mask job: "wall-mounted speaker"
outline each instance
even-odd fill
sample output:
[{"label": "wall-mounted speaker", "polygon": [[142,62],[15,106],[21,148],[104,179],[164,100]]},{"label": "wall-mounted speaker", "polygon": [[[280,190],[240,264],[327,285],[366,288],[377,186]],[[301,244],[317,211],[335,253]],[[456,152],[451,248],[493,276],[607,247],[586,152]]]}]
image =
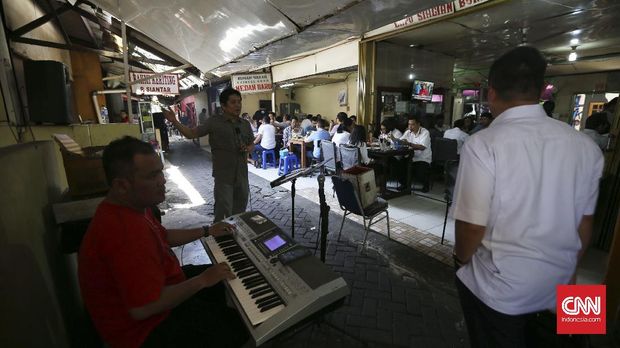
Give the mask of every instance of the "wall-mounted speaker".
[{"label": "wall-mounted speaker", "polygon": [[24,73],[28,105],[28,112],[30,123],[40,123],[69,124],[75,122],[73,114],[71,85],[69,73],[66,67],[63,63],[55,61],[31,61],[24,61]]}]

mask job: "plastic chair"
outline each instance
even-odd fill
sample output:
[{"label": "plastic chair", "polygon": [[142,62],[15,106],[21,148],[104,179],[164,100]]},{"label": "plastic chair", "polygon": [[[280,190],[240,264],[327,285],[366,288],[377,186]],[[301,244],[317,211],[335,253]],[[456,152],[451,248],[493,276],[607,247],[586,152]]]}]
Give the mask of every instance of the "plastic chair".
[{"label": "plastic chair", "polygon": [[293,170],[299,168],[299,163],[295,154],[289,153],[288,155],[281,157],[280,156],[278,171],[278,175],[285,175],[289,173]]},{"label": "plastic chair", "polygon": [[[276,166],[276,156],[275,151],[276,150],[273,149],[269,150],[264,150],[262,153],[262,169],[266,169],[268,165],[269,164],[275,168]],[[271,157],[271,161],[268,161],[268,156],[270,155]]]},{"label": "plastic chair", "polygon": [[[338,176],[333,176],[332,181],[335,189],[339,204],[344,213],[338,236],[338,240],[340,240],[342,229],[347,215],[354,214],[362,217],[365,231],[363,246],[366,247],[367,237],[371,226],[384,219],[386,219],[388,232],[388,239],[390,239],[390,228],[389,223],[388,202],[378,197],[374,202],[365,208],[362,208],[361,203],[352,183],[348,180]],[[385,215],[375,220],[378,217],[385,212]],[[368,219],[368,225],[366,222]]]},{"label": "plastic chair", "polygon": [[321,140],[320,144],[322,156],[322,160],[327,162],[324,167],[326,172],[337,173],[336,152],[336,148],[334,143],[330,141],[326,140]]},{"label": "plastic chair", "polygon": [[446,208],[443,228],[441,240],[441,244],[443,244],[444,240],[447,221],[449,210],[451,206],[458,169],[459,161],[455,160],[445,162],[444,172],[445,180],[445,186],[444,197],[446,204]]},{"label": "plastic chair", "polygon": [[341,169],[345,170],[355,166],[361,164],[361,158],[359,148],[356,146],[344,144],[341,144],[339,149],[340,153],[341,163]]}]

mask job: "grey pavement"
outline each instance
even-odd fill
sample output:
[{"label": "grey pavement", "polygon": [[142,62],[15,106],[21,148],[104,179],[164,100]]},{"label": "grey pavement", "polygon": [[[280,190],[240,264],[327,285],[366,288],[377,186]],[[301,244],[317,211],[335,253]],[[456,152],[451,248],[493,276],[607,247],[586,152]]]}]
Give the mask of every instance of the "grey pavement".
[{"label": "grey pavement", "polygon": [[[351,292],[343,305],[325,316],[322,323],[315,322],[289,331],[264,345],[264,347],[459,347],[468,346],[467,334],[454,283],[454,270],[445,264],[377,233],[370,233],[368,247],[362,251],[363,226],[352,221],[345,222],[341,241],[337,241],[337,233],[340,226],[341,216],[331,212],[329,218],[329,231],[326,264],[342,276],[351,288]],[[170,180],[167,185],[167,201],[161,205],[165,212],[164,225],[174,228],[190,227],[212,222],[213,216],[213,184],[210,155],[189,141],[171,142],[171,151],[165,154],[170,165],[176,166],[207,202],[187,209],[175,208],[174,204],[187,204],[189,200],[186,194]],[[270,188],[268,181],[250,173],[251,202],[247,209],[261,211],[285,231],[291,232],[291,203],[290,192],[281,188]],[[296,195],[295,202],[295,241],[314,250],[318,232],[319,204]],[[183,248],[182,262],[203,263],[205,254],[198,242]]]}]

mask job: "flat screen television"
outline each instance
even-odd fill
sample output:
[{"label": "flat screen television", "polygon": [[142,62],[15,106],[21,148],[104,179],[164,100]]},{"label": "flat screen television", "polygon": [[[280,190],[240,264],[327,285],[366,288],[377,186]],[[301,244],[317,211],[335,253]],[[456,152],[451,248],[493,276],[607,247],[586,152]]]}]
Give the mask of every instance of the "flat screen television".
[{"label": "flat screen television", "polygon": [[413,99],[431,101],[434,83],[432,82],[416,80],[414,82],[412,95]]},{"label": "flat screen television", "polygon": [[441,94],[433,94],[432,96],[432,100],[430,100],[434,103],[442,103],[443,101],[443,95]]}]

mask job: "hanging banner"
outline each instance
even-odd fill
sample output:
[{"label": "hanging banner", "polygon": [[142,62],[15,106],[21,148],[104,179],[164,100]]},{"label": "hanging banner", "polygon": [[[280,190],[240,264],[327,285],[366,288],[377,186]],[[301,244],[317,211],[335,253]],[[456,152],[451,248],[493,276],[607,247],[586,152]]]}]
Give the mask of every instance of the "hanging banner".
[{"label": "hanging banner", "polygon": [[379,28],[370,31],[364,34],[365,39],[374,36],[391,32],[405,27],[412,26],[425,22],[443,17],[468,8],[476,6],[491,0],[455,0],[426,9],[405,18]]},{"label": "hanging banner", "polygon": [[454,13],[454,5],[451,1],[451,3],[443,4],[424,10],[418,13],[408,17],[404,19],[393,23],[394,28],[399,28],[415,24],[424,22],[442,17]]},{"label": "hanging banner", "polygon": [[232,75],[231,79],[232,83],[232,87],[238,91],[243,94],[247,94],[263,92],[272,92],[272,84],[271,75],[268,73],[263,73],[261,74],[236,75]]},{"label": "hanging banner", "polygon": [[455,0],[454,2],[456,9],[456,11],[460,11],[470,7],[476,6],[482,3],[489,1],[490,0]]},{"label": "hanging banner", "polygon": [[[132,85],[132,92],[138,95],[161,95],[165,94],[170,95],[179,95],[179,80],[177,74],[165,74],[141,82],[136,84]],[[154,73],[130,72],[130,81],[135,81],[156,75]]]}]

